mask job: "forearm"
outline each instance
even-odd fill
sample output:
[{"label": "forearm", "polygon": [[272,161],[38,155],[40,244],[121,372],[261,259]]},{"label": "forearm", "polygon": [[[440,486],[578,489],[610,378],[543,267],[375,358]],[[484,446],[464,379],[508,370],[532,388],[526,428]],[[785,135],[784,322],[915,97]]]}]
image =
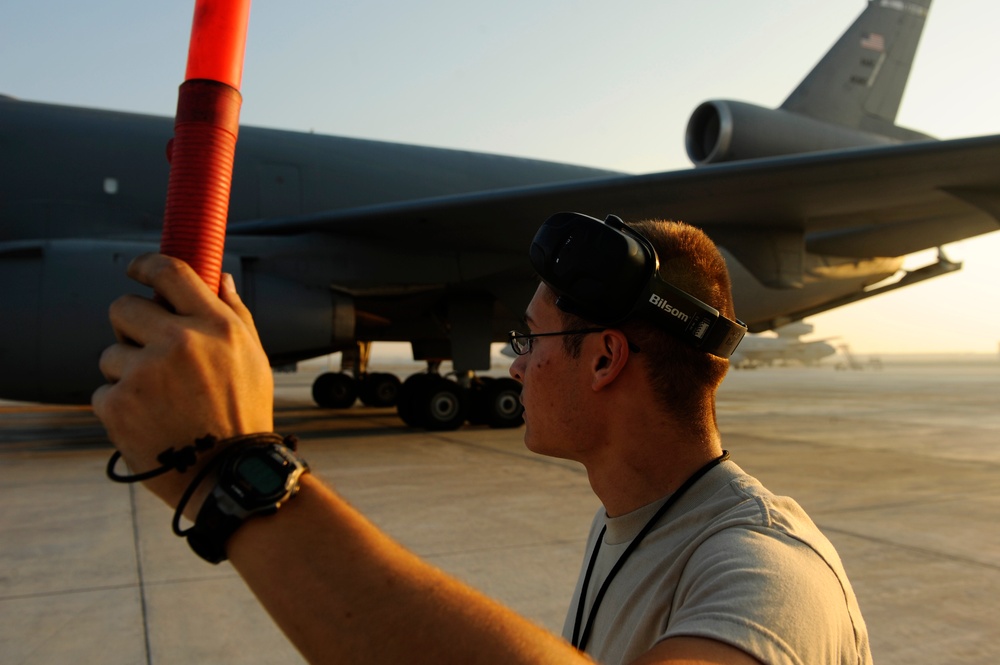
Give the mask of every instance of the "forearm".
[{"label": "forearm", "polygon": [[304,476],[300,493],[273,517],[250,520],[230,539],[228,550],[230,560],[284,632],[311,663],[392,663],[422,661],[441,663],[534,663],[589,662],[567,643],[420,560],[378,530],[314,477]]},{"label": "forearm", "polygon": [[[557,663],[583,660],[569,645],[420,561],[390,540],[311,475],[301,478],[301,491],[273,516],[250,519],[239,527],[226,546],[228,557],[279,625],[309,661],[358,663],[429,661],[439,663]],[[126,295],[111,306],[111,319],[118,341],[103,353],[100,365],[108,384],[95,391],[92,402],[112,441],[136,474],[158,468],[160,451],[189,444],[209,433],[218,439],[271,430],[273,401],[270,369],[249,311],[236,294],[231,278],[224,279],[219,294],[211,293],[188,265],[161,255],[146,255],[131,262],[128,275],[152,288],[173,307],[165,308],[152,299]],[[176,506],[195,475],[208,461],[208,454],[184,474],[165,473],[145,484],[171,506]],[[184,514],[196,519],[208,485],[192,496]]]}]

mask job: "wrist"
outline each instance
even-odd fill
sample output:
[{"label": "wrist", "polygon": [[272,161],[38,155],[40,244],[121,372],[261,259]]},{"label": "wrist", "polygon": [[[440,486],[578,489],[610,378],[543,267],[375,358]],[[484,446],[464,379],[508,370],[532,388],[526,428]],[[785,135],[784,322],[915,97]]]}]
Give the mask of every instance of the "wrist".
[{"label": "wrist", "polygon": [[[125,483],[142,482],[175,509],[172,526],[175,534],[187,538],[196,553],[215,564],[226,559],[225,544],[229,537],[248,519],[273,513],[297,493],[299,477],[308,472],[308,464],[295,454],[297,439],[291,436],[284,437],[273,432],[261,432],[230,437],[221,441],[209,434],[180,449],[168,448],[156,457],[159,467],[131,475],[120,475],[115,469],[121,453],[116,451],[108,462],[106,473],[111,480]],[[195,524],[187,529],[180,528],[182,517]]]},{"label": "wrist", "polygon": [[[195,480],[175,514],[174,529],[176,534],[186,537],[190,546],[200,556],[212,563],[219,563],[227,558],[226,547],[229,538],[248,520],[274,514],[298,493],[300,478],[309,471],[308,464],[294,453],[294,439],[282,439],[276,435],[258,435],[251,437],[221,453],[210,472]],[[194,512],[186,507],[199,498],[201,503],[195,514],[193,526],[182,532],[178,527],[179,516],[182,510],[187,516]]]}]

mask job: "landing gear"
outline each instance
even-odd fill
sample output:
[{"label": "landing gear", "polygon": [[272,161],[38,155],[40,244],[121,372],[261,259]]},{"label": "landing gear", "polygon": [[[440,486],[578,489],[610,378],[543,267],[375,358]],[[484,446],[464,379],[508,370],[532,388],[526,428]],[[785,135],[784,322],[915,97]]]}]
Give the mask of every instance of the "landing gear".
[{"label": "landing gear", "polygon": [[312,397],[319,407],[340,409],[352,406],[358,397],[358,388],[356,380],[348,374],[341,372],[337,373],[329,372],[320,375],[314,382],[312,388]]},{"label": "landing gear", "polygon": [[364,374],[360,381],[359,395],[364,405],[375,407],[386,407],[396,405],[401,384],[400,380],[394,374],[384,373]]},{"label": "landing gear", "polygon": [[423,428],[434,431],[455,430],[465,422],[468,411],[468,391],[457,383],[435,374],[417,374],[410,377],[402,384],[397,409],[400,416],[407,425]]},{"label": "landing gear", "polygon": [[366,374],[357,379],[345,372],[329,372],[321,375],[315,380],[312,389],[312,395],[315,402],[323,408],[350,408],[359,397],[365,406],[380,407],[388,407],[396,405],[401,382],[396,376],[386,373]]},{"label": "landing gear", "polygon": [[519,427],[522,423],[523,408],[520,402],[521,384],[510,378],[475,377],[471,372],[454,380],[438,375],[439,361],[429,361],[427,372],[412,375],[403,382],[390,373],[366,373],[370,344],[360,342],[358,351],[344,353],[343,369],[348,371],[323,373],[315,381],[312,388],[313,398],[320,407],[342,409],[351,407],[359,397],[366,406],[379,407],[396,406],[400,418],[409,426],[435,431],[455,430],[467,421],[471,424],[500,428]]},{"label": "landing gear", "polygon": [[397,408],[400,416],[407,425],[439,431],[456,429],[466,421],[474,425],[487,425],[492,428],[506,428],[517,427],[522,424],[523,407],[520,401],[521,384],[513,379],[505,378],[473,377],[468,387],[435,374],[424,373],[412,375],[402,384]]},{"label": "landing gear", "polygon": [[465,422],[476,425],[487,425],[492,428],[512,428],[522,425],[523,408],[520,402],[520,384],[513,379],[481,377],[472,378],[469,388],[436,374],[426,373],[414,374],[402,383],[393,374],[367,374],[359,380],[344,372],[327,372],[315,379],[312,389],[313,400],[322,408],[342,409],[351,407],[359,396],[365,405],[376,407],[396,406],[398,414],[407,425],[434,431],[445,431],[457,429]]},{"label": "landing gear", "polygon": [[493,428],[508,428],[520,426],[522,422],[523,407],[520,401],[521,384],[515,380],[508,378],[498,378],[482,377],[474,379],[471,389],[471,399],[472,405],[469,421],[473,424],[485,424]]},{"label": "landing gear", "polygon": [[384,373],[367,374],[367,367],[371,351],[371,342],[359,342],[356,349],[343,350],[342,359],[342,371],[322,373],[314,382],[312,392],[314,401],[323,408],[350,408],[359,397],[366,406],[386,407],[395,405],[400,384],[399,379],[392,374]]}]

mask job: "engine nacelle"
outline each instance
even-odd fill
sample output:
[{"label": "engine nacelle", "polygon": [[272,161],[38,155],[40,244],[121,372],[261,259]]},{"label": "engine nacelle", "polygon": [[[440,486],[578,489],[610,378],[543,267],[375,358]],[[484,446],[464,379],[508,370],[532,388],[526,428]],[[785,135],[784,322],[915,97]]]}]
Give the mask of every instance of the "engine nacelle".
[{"label": "engine nacelle", "polygon": [[140,293],[145,288],[126,277],[125,271],[130,260],[138,254],[158,250],[154,244],[81,240],[61,240],[44,242],[6,243],[0,252],[0,282],[6,286],[0,292],[0,307],[4,320],[0,333],[0,398],[19,400],[65,403],[88,403],[93,390],[104,382],[98,367],[99,355],[116,340],[108,319],[108,307],[115,298],[126,293]]},{"label": "engine nacelle", "polygon": [[687,126],[685,139],[688,156],[698,166],[723,162],[829,150],[900,143],[897,139],[832,124],[780,109],[769,109],[742,102],[719,100],[703,102],[693,112]]},{"label": "engine nacelle", "polygon": [[[97,366],[101,354],[115,339],[108,317],[108,307],[114,299],[128,292],[149,296],[150,290],[126,277],[126,265],[137,254],[159,250],[155,244],[132,242],[70,239],[40,242],[30,241],[0,244],[0,312],[4,313],[0,330],[0,399],[62,403],[88,403],[92,392],[104,381]],[[328,352],[353,340],[355,317],[353,300],[328,289],[310,289],[299,283],[255,270],[252,260],[242,265],[239,256],[226,254],[222,269],[234,275],[239,292],[254,314],[261,340],[273,364],[282,364]]]},{"label": "engine nacelle", "polygon": [[259,336],[272,365],[283,365],[325,354],[354,342],[356,328],[356,310],[352,297],[323,288],[309,287],[295,281],[256,271],[252,261],[243,266],[241,296],[253,315]]}]

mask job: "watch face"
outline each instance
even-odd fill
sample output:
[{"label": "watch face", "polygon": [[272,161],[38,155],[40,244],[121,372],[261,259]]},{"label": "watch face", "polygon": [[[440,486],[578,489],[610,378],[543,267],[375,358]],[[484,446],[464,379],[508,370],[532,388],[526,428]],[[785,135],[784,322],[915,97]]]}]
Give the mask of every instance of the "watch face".
[{"label": "watch face", "polygon": [[270,495],[284,490],[286,480],[288,476],[287,469],[278,470],[271,464],[257,456],[249,456],[239,461],[236,465],[234,470],[238,476],[253,488],[257,494]]}]

